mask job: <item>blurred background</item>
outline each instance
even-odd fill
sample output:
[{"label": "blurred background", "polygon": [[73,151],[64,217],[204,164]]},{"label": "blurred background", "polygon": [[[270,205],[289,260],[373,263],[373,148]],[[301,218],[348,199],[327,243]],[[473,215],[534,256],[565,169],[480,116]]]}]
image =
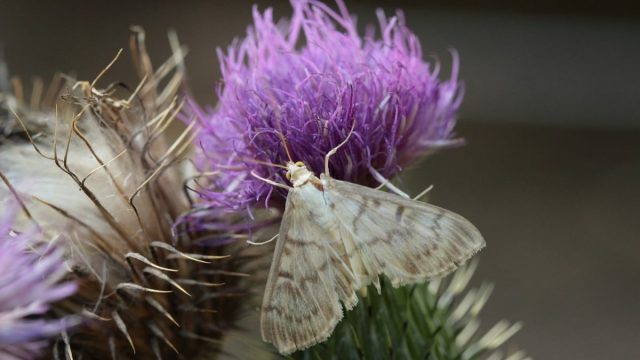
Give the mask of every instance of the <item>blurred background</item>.
[{"label": "blurred background", "polygon": [[[430,184],[436,185],[430,201],[463,214],[479,227],[488,241],[475,282],[490,281],[498,285],[483,317],[487,326],[502,318],[524,321],[525,327],[512,341],[537,359],[621,359],[640,358],[637,342],[640,338],[640,220],[640,10],[620,0],[597,1],[374,1],[352,0],[346,3],[362,25],[375,21],[375,8],[382,7],[389,13],[402,7],[409,25],[422,40],[425,56],[436,56],[443,62],[445,75],[450,61],[448,47],[455,47],[461,56],[461,76],[467,88],[457,132],[469,142],[465,147],[436,154],[403,175],[404,187],[415,194]],[[234,37],[242,36],[251,19],[252,0],[183,2],[157,1],[63,1],[49,2],[0,0],[0,50],[12,73],[28,82],[36,75],[46,80],[57,70],[83,78],[92,78],[110,61],[119,48],[128,48],[129,25],[142,25],[147,33],[147,47],[157,65],[170,55],[166,32],[173,28],[190,51],[186,61],[192,92],[202,104],[214,104],[219,73],[215,47],[228,45]],[[118,62],[104,81],[123,80],[134,88],[136,81],[127,55]],[[278,18],[291,14],[287,1],[257,1],[258,8],[273,6]]]}]

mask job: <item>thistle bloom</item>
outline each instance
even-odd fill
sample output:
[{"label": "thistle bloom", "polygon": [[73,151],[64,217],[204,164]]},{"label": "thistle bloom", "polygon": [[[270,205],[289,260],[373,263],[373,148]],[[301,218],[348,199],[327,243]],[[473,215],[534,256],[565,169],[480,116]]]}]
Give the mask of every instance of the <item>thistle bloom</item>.
[{"label": "thistle bloom", "polygon": [[[440,65],[424,62],[418,38],[406,27],[402,12],[389,19],[379,10],[380,37],[375,37],[375,29],[371,26],[363,37],[358,34],[355,21],[341,0],[337,0],[337,12],[321,2],[304,0],[292,0],[293,16],[285,26],[275,25],[270,8],[261,14],[255,7],[253,13],[254,25],[248,29],[246,38],[230,46],[226,52],[218,50],[223,81],[218,91],[219,103],[216,109],[208,112],[193,105],[194,115],[203,126],[198,139],[200,151],[198,162],[200,170],[213,173],[210,186],[200,194],[207,204],[233,210],[247,208],[270,198],[273,187],[251,176],[251,172],[286,184],[283,170],[264,163],[283,164],[290,160],[287,149],[293,161],[302,161],[317,174],[323,171],[324,155],[345,139],[353,126],[354,130],[349,142],[331,159],[330,172],[332,177],[366,185],[376,185],[374,174],[389,178],[428,152],[456,143],[454,131],[456,113],[462,100],[462,93],[458,75],[458,60],[454,52],[450,79],[443,81],[438,79]],[[275,196],[271,205],[282,206],[284,196]]]},{"label": "thistle bloom", "polygon": [[36,358],[47,343],[46,339],[56,335],[73,324],[74,320],[69,318],[59,319],[47,319],[43,316],[50,308],[50,304],[73,294],[77,290],[74,282],[60,282],[68,271],[63,265],[63,253],[58,249],[46,249],[36,241],[39,233],[35,231],[17,234],[13,230],[16,212],[9,206],[0,217],[0,359],[25,359]]}]

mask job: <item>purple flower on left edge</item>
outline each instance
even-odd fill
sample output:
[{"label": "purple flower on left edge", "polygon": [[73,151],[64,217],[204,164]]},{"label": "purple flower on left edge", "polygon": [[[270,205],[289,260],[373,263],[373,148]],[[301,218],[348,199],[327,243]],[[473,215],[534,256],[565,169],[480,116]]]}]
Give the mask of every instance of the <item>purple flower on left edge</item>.
[{"label": "purple flower on left edge", "polygon": [[75,283],[62,281],[69,270],[64,266],[63,251],[55,246],[48,247],[40,241],[42,234],[35,229],[20,233],[14,231],[18,207],[4,204],[0,214],[0,358],[8,360],[15,359],[33,359],[39,357],[43,348],[48,344],[48,339],[56,336],[69,327],[75,325],[76,320],[68,317],[57,319],[48,315],[52,303],[72,295],[78,289]]}]

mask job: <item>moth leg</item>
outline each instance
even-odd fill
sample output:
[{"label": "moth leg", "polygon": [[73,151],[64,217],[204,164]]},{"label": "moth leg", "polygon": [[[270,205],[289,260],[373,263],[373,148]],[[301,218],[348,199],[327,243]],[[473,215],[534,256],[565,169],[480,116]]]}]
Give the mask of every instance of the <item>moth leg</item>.
[{"label": "moth leg", "polygon": [[[412,199],[417,201],[420,199],[424,196],[428,194],[434,187],[435,186],[431,185],[428,187]],[[428,202],[428,199],[424,201],[427,202]]]},{"label": "moth leg", "polygon": [[376,170],[373,167],[369,166],[369,169],[374,178],[378,181],[381,185],[386,187],[394,193],[402,197],[407,199],[411,199],[411,197],[407,194],[398,188],[394,185],[392,183]]},{"label": "moth leg", "polygon": [[346,138],[339,144],[328,152],[325,156],[325,170],[324,174],[329,177],[330,177],[329,168],[329,160],[332,155],[336,154],[337,150],[341,147],[346,144],[352,135],[355,128],[355,118],[354,121],[350,130]]},{"label": "moth leg", "polygon": [[260,245],[264,245],[269,243],[275,240],[279,235],[278,233],[270,239],[262,242],[254,242],[250,240],[245,241],[248,243],[248,244],[260,246]]},{"label": "moth leg", "polygon": [[290,186],[283,184],[277,182],[260,176],[254,173],[256,172],[252,171],[251,170],[251,175],[258,179],[263,181],[273,186],[275,186],[279,187],[289,190],[293,189]]}]

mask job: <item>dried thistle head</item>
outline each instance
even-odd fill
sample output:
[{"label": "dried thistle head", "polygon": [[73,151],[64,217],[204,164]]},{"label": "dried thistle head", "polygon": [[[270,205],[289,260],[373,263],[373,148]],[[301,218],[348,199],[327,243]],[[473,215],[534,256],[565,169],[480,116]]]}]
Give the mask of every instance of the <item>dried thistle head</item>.
[{"label": "dried thistle head", "polygon": [[[42,91],[35,91],[28,105],[20,90],[13,94],[3,94],[0,100],[8,115],[0,124],[3,134],[0,141],[0,171],[7,184],[0,192],[0,202],[6,203],[17,197],[23,201],[31,217],[22,221],[35,223],[50,238],[63,234],[67,240],[63,247],[66,261],[72,265],[65,278],[77,284],[77,292],[55,306],[58,312],[83,315],[82,324],[55,343],[50,353],[56,356],[71,355],[88,358],[195,358],[219,352],[225,335],[241,312],[248,292],[242,267],[243,250],[223,247],[201,247],[197,239],[237,235],[212,231],[197,233],[188,228],[175,228],[176,219],[190,208],[189,199],[182,190],[185,181],[191,176],[184,158],[195,134],[191,125],[172,141],[168,141],[165,132],[184,104],[177,95],[184,77],[181,63],[184,50],[172,40],[174,56],[154,71],[145,49],[142,30],[135,28],[132,37],[132,53],[141,81],[136,87],[128,88],[118,83],[102,87],[101,78],[120,54],[91,82],[68,79],[53,82],[50,99],[37,98]],[[18,81],[14,81],[14,90],[23,88]]]}]

